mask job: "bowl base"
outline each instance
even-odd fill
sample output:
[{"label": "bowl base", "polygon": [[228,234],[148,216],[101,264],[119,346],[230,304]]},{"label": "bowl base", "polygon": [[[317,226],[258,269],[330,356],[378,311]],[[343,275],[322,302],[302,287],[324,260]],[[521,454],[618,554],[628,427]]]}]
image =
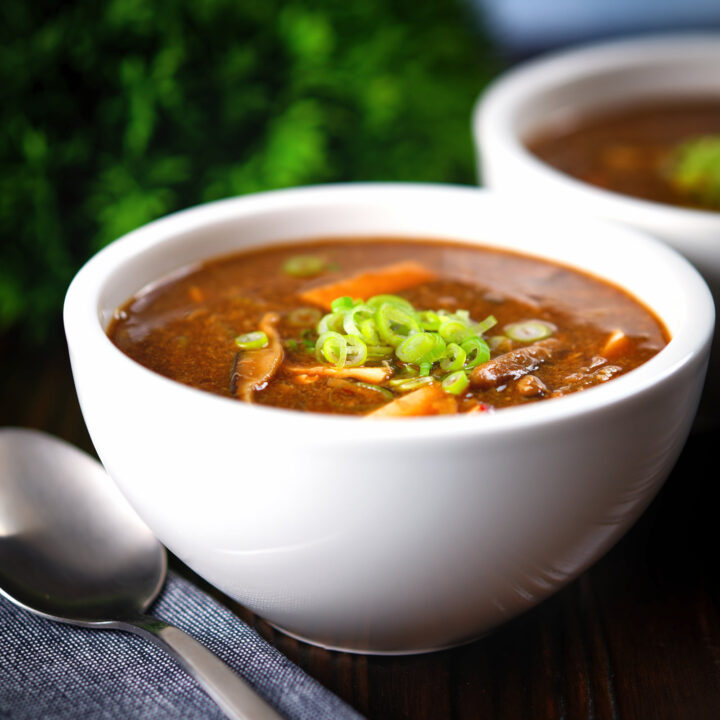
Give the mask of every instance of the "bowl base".
[{"label": "bowl base", "polygon": [[438,652],[471,644],[489,635],[492,631],[482,633],[465,640],[434,646],[417,648],[392,650],[380,650],[369,647],[354,647],[324,643],[293,632],[275,623],[267,623],[276,630],[298,641],[327,650],[359,655],[388,656],[418,655]]}]

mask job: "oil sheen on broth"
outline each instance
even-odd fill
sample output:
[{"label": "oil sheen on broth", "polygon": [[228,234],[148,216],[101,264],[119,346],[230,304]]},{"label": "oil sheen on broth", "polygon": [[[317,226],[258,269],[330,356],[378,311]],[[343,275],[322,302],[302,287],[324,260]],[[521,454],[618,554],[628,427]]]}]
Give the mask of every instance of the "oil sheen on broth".
[{"label": "oil sheen on broth", "polygon": [[339,238],[264,248],[215,259],[153,284],[119,308],[107,331],[112,343],[138,363],[176,381],[226,397],[296,410],[384,417],[490,412],[507,406],[537,402],[600,385],[642,364],[662,349],[669,334],[652,313],[618,287],[560,265],[504,251],[460,243],[384,238],[345,240]]}]

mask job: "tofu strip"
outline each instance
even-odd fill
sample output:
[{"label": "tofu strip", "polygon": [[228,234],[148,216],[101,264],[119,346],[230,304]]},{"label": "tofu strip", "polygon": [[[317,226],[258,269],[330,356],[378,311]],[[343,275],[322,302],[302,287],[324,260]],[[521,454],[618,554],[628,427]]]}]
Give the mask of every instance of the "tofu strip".
[{"label": "tofu strip", "polygon": [[294,365],[285,367],[284,371],[299,376],[320,376],[340,378],[351,378],[368,383],[379,384],[388,378],[391,374],[391,370],[385,367],[367,367],[363,366],[351,368],[337,368],[329,366],[307,366]]},{"label": "tofu strip", "polygon": [[510,351],[476,367],[470,375],[470,382],[475,388],[488,389],[499,386],[533,372],[550,360],[562,349],[562,344],[554,338],[549,338],[525,347]]}]

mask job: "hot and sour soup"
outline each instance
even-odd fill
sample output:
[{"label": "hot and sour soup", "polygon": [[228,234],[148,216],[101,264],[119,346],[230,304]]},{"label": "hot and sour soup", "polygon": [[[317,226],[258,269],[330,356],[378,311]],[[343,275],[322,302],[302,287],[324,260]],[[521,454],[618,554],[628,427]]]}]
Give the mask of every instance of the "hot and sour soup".
[{"label": "hot and sour soup", "polygon": [[686,99],[661,99],[605,108],[594,113],[571,115],[564,120],[540,129],[527,140],[528,149],[546,163],[571,176],[593,185],[619,193],[661,203],[711,211],[720,211],[720,98],[688,98]]},{"label": "hot and sour soup", "polygon": [[561,265],[505,251],[459,243],[386,238],[357,241],[339,239],[255,249],[203,263],[147,288],[118,309],[107,331],[115,346],[144,366],[174,380],[215,394],[255,403],[305,411],[386,417],[491,412],[495,409],[557,397],[599,385],[640,365],[658,352],[668,341],[667,331],[650,311],[614,285]]}]

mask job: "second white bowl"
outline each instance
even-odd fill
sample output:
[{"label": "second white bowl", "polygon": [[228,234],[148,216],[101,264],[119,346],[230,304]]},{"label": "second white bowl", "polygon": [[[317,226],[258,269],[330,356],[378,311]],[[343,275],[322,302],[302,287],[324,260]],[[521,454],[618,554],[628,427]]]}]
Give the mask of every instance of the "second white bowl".
[{"label": "second white bowl", "polygon": [[[656,99],[720,97],[718,70],[720,66],[720,33],[687,33],[619,40],[565,50],[526,63],[499,77],[478,100],[473,119],[479,175],[485,185],[525,204],[535,204],[564,214],[568,209],[592,217],[614,220],[643,230],[666,242],[686,256],[701,272],[709,284],[717,305],[720,300],[720,213],[676,207],[625,196],[583,183],[542,162],[527,149],[526,141],[566,117],[586,117],[596,111]],[[716,334],[704,405],[706,420],[720,422],[716,409],[720,404],[720,333]]]}]

